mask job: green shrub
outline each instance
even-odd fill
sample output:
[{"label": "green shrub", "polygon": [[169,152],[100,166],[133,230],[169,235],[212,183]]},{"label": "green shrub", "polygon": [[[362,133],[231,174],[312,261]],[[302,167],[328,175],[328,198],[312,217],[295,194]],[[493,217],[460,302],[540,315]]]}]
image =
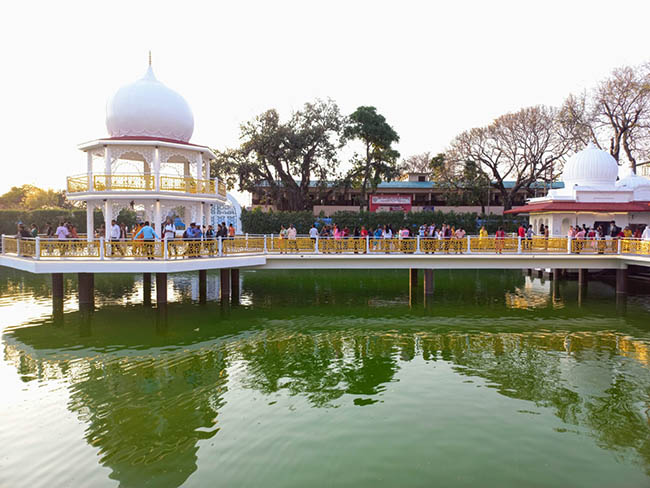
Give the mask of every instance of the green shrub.
[{"label": "green shrub", "polygon": [[[60,221],[68,221],[72,223],[77,227],[77,231],[81,233],[86,233],[86,209],[47,209],[27,211],[19,210],[3,210],[0,210],[0,234],[15,235],[17,231],[17,223],[21,222],[29,227],[32,223],[36,224],[40,232],[44,232],[49,221],[55,228]],[[101,210],[95,208],[94,217],[95,226],[99,227],[103,221],[103,214]]]},{"label": "green shrub", "polygon": [[[457,227],[463,227],[468,234],[477,234],[481,224],[485,225],[488,232],[492,234],[502,225],[507,232],[512,232],[516,230],[520,223],[528,223],[527,217],[489,215],[485,216],[474,213],[460,213],[452,212],[444,213],[440,211],[428,212],[414,212],[404,213],[400,211],[396,212],[354,212],[340,211],[333,214],[331,218],[332,223],[351,229],[364,226],[368,229],[374,229],[378,226],[389,225],[395,230],[406,224],[410,228],[418,227],[423,224],[430,224],[434,223],[439,226],[444,223]],[[307,234],[312,224],[323,219],[323,215],[316,217],[310,211],[292,212],[264,212],[258,208],[251,211],[242,210],[242,224],[244,232],[252,234],[278,234],[281,225],[287,226],[293,223],[299,234]]]}]

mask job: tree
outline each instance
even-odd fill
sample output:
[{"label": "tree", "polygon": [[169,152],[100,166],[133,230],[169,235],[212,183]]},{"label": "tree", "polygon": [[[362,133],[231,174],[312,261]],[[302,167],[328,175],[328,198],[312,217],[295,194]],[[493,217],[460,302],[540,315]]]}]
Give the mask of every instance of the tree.
[{"label": "tree", "polygon": [[395,130],[387,123],[385,117],[377,113],[376,108],[371,106],[360,106],[349,117],[349,123],[345,130],[345,136],[350,139],[357,139],[364,145],[364,154],[355,153],[352,159],[352,167],[347,175],[346,180],[359,186],[361,190],[361,206],[367,206],[367,196],[368,190],[374,191],[379,183],[383,180],[390,181],[398,175],[397,160],[399,153],[391,145],[399,141],[399,137]]},{"label": "tree", "polygon": [[338,164],[337,152],[343,145],[344,118],[336,104],[331,100],[318,100],[313,103],[306,103],[302,109],[293,113],[289,121],[282,123],[276,109],[268,110],[241,127],[242,146],[217,153],[218,158],[213,168],[214,173],[232,186],[237,178],[241,192],[258,190],[260,186],[266,187],[271,201],[282,210],[309,210],[313,204],[309,191],[310,183],[314,182],[324,186],[326,181],[336,176]]},{"label": "tree", "polygon": [[590,141],[594,143],[600,148],[606,150],[622,165],[625,159],[635,173],[637,166],[650,157],[650,62],[640,66],[626,66],[614,69],[608,78],[600,82],[590,94],[570,95],[564,103],[560,111],[562,122],[569,133],[569,137],[574,137],[581,141],[583,145]]},{"label": "tree", "polygon": [[650,64],[635,67],[627,66],[613,70],[609,78],[601,82],[594,91],[593,108],[596,127],[607,134],[609,138],[610,153],[619,162],[621,158],[622,149],[633,171],[636,172],[637,158],[643,154],[647,154],[650,124]]},{"label": "tree", "polygon": [[420,154],[410,156],[402,161],[400,165],[399,170],[402,175],[409,173],[422,173],[431,174],[431,167],[432,157],[430,152],[427,151]]},{"label": "tree", "polygon": [[73,208],[72,203],[66,199],[65,191],[44,190],[29,184],[26,184],[19,187],[13,187],[6,193],[0,197],[0,208],[7,209],[19,209],[30,210],[45,209],[68,208]]},{"label": "tree", "polygon": [[451,166],[451,174],[461,175],[466,161],[471,161],[476,164],[477,170],[492,180],[497,190],[501,195],[505,210],[512,207],[514,196],[523,189],[532,192],[533,184],[540,181],[547,183],[554,181],[560,173],[565,156],[571,151],[573,140],[564,136],[562,127],[558,120],[556,109],[544,106],[535,106],[498,117],[488,127],[475,128],[462,133],[453,140],[447,154],[448,162]]},{"label": "tree", "polygon": [[437,187],[446,190],[446,201],[451,205],[480,205],[484,214],[489,201],[489,189],[491,184],[490,179],[485,172],[481,170],[480,165],[470,160],[451,163],[444,153],[440,153],[431,159],[430,165]]}]

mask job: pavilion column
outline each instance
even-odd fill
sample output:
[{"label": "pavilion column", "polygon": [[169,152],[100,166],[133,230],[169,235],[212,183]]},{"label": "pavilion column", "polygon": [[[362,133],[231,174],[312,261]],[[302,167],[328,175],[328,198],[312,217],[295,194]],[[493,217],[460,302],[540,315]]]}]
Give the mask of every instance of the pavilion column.
[{"label": "pavilion column", "polygon": [[104,207],[103,211],[104,215],[105,231],[104,239],[108,240],[110,236],[110,232],[112,217],[112,205],[108,200],[104,200]]},{"label": "pavilion column", "polygon": [[157,201],[154,204],[154,212],[153,221],[154,221],[152,226],[157,234],[161,237],[161,204],[159,200],[155,200]]},{"label": "pavilion column", "polygon": [[184,165],[183,169],[184,173],[185,188],[185,192],[188,193],[190,192],[190,182],[189,180],[191,176],[190,171],[190,164],[188,160],[184,161]]},{"label": "pavilion column", "polygon": [[195,166],[195,171],[197,183],[197,193],[203,193],[202,184],[201,179],[202,181],[202,158],[199,152],[198,158],[195,163],[196,167]]},{"label": "pavilion column", "polygon": [[87,241],[89,242],[93,240],[94,236],[94,210],[95,206],[94,202],[86,201],[86,207],[87,205],[86,214],[86,225]]},{"label": "pavilion column", "polygon": [[88,182],[87,186],[89,191],[93,191],[94,189],[93,174],[93,158],[92,151],[88,149],[87,154],[87,170]]},{"label": "pavilion column", "polygon": [[151,183],[150,179],[151,175],[151,164],[147,161],[145,160],[143,164],[143,171],[145,178],[144,177],[145,180],[144,184],[145,190],[149,191],[153,188],[151,188]]},{"label": "pavilion column", "polygon": [[106,189],[109,190],[111,189],[111,151],[110,146],[104,146],[104,160],[105,170],[104,168],[105,175]]},{"label": "pavilion column", "polygon": [[198,207],[198,210],[197,225],[201,228],[203,224],[204,212],[204,202],[201,202]]},{"label": "pavilion column", "polygon": [[154,186],[156,192],[160,191],[160,151],[157,146],[154,150],[154,159],[153,163],[154,167]]}]

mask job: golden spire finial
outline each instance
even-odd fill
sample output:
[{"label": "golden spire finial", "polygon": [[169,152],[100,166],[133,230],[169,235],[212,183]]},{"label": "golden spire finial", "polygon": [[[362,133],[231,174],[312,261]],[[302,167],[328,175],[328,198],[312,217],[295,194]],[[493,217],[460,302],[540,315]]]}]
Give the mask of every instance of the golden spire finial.
[{"label": "golden spire finial", "polygon": [[148,57],[149,66],[151,66],[152,65],[151,50],[149,50]]}]

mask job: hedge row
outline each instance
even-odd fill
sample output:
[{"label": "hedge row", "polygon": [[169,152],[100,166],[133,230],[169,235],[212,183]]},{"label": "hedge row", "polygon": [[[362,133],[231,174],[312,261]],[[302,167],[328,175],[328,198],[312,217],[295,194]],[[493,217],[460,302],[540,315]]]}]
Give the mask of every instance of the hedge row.
[{"label": "hedge row", "polygon": [[[378,226],[389,225],[395,230],[405,225],[411,228],[434,223],[438,226],[445,223],[457,228],[462,227],[470,234],[476,234],[481,225],[485,225],[489,233],[493,233],[502,225],[507,232],[515,231],[520,223],[527,223],[528,219],[524,217],[502,216],[492,215],[484,216],[473,213],[457,213],[453,212],[445,213],[439,211],[431,212],[349,212],[341,211],[332,215],[331,223],[351,229],[364,226],[368,229],[374,229]],[[292,223],[300,234],[307,234],[313,223],[317,222],[321,225],[330,221],[322,216],[316,218],[310,211],[294,212],[264,212],[258,209],[252,211],[242,210],[242,224],[244,232],[252,234],[265,234],[278,233],[282,224],[286,227]]]}]

